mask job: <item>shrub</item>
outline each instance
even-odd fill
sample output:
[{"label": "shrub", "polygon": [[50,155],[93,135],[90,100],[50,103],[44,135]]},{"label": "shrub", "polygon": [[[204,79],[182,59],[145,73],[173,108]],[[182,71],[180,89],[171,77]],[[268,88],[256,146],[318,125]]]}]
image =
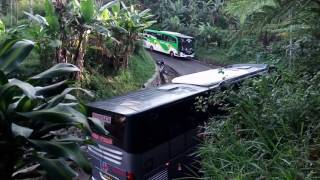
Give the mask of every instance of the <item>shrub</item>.
[{"label": "shrub", "polygon": [[230,114],[213,117],[210,123],[206,127],[206,133],[207,137],[202,147],[199,152],[202,157],[202,163],[205,176],[214,179],[271,179],[275,178],[286,179],[294,179],[315,178],[320,176],[319,165],[320,156],[319,149],[319,129],[320,125],[319,120],[319,113],[320,96],[319,92],[320,76],[319,72],[310,74],[293,72],[291,70],[272,74],[269,76],[247,82],[237,91],[229,90],[211,97],[211,102],[215,104],[226,104],[222,108]]},{"label": "shrub", "polygon": [[129,68],[126,70],[121,70],[117,72],[113,71],[110,67],[106,66],[97,66],[93,61],[85,68],[91,70],[86,72],[83,80],[80,85],[85,88],[90,89],[96,93],[96,99],[100,99],[107,98],[117,95],[122,95],[134,90],[141,88],[146,81],[151,78],[154,72],[154,62],[152,58],[148,52],[142,48],[136,48],[135,53],[131,58],[129,62]]},{"label": "shrub", "polygon": [[21,79],[23,76],[13,73],[28,55],[33,48],[34,43],[27,40],[9,40],[1,45],[0,60],[0,147],[1,151],[0,158],[0,175],[3,179],[22,178],[32,178],[42,176],[49,177],[53,179],[70,179],[78,175],[72,167],[74,166],[79,167],[89,174],[91,171],[91,167],[80,150],[80,146],[90,140],[72,136],[67,133],[67,129],[73,127],[80,130],[85,135],[90,135],[92,128],[102,133],[107,134],[100,123],[95,119],[88,119],[84,114],[84,109],[75,96],[71,94],[74,91],[81,91],[89,94],[91,93],[83,89],[75,88],[68,88],[66,77],[71,74],[80,70],[72,64],[59,64],[37,75],[25,79]]}]

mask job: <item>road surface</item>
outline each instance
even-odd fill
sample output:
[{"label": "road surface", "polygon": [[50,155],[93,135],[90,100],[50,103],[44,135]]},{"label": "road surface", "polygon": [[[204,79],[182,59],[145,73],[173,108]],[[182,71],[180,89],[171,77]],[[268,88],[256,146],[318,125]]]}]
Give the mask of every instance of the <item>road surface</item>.
[{"label": "road surface", "polygon": [[184,75],[198,72],[207,70],[212,69],[218,68],[218,66],[212,65],[211,65],[197,61],[198,60],[189,59],[177,58],[173,58],[167,55],[161,53],[155,52],[150,52],[150,53],[155,61],[162,61],[167,65],[174,69],[175,71],[181,75]]}]

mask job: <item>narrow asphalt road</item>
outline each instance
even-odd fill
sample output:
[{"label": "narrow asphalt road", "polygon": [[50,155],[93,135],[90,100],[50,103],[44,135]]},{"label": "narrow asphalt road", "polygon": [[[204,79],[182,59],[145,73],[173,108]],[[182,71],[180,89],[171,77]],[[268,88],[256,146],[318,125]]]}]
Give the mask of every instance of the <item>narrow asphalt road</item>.
[{"label": "narrow asphalt road", "polygon": [[151,52],[149,51],[155,61],[163,61],[164,63],[172,68],[181,75],[184,75],[198,72],[207,70],[212,69],[218,68],[218,66],[208,64],[197,61],[198,60],[179,58],[173,58],[165,54],[160,53],[156,52]]}]

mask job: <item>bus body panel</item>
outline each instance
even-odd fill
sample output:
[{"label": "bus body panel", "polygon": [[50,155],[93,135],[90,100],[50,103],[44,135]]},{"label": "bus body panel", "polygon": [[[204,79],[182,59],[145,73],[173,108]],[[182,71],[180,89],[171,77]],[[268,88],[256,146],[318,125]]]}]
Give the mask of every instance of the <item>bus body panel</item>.
[{"label": "bus body panel", "polygon": [[[152,48],[153,50],[167,54],[170,54],[170,52],[173,52],[175,56],[178,56],[179,54],[178,48],[178,44],[173,42],[167,42],[162,40],[158,40],[155,36],[147,35],[147,36],[144,41],[144,47],[150,49]],[[173,36],[172,38],[174,38]]]},{"label": "bus body panel", "polygon": [[[171,179],[186,176],[189,171],[188,168],[192,168],[190,163],[194,163],[191,150],[200,142],[195,138],[197,132],[195,128],[187,133],[179,136],[148,151],[140,154],[134,154],[128,153],[120,149],[113,145],[106,144],[96,141],[97,144],[89,146],[88,151],[91,163],[93,166],[93,177],[97,180],[113,179],[126,180],[128,171],[134,175],[135,179],[142,179],[155,180],[161,177],[165,179]],[[120,164],[112,162],[114,161],[107,158],[111,156],[103,155],[103,153],[110,153],[109,149],[121,152],[121,158]],[[98,152],[101,156],[97,155]]]}]

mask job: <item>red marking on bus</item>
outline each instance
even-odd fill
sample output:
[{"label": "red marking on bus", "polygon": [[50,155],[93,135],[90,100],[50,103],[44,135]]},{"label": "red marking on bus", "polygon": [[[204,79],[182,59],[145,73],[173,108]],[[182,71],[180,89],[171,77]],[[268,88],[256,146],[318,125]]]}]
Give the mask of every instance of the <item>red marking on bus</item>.
[{"label": "red marking on bus", "polygon": [[104,115],[93,112],[92,115],[92,117],[100,120],[103,122],[108,123],[106,124],[111,124],[111,122],[112,118],[109,116]]},{"label": "red marking on bus", "polygon": [[93,138],[97,140],[99,139],[99,135],[95,133],[92,133],[91,137],[92,135],[92,139]]},{"label": "red marking on bus", "polygon": [[112,145],[113,144],[113,140],[110,138],[104,137],[99,135],[95,133],[92,133],[91,135],[93,139],[94,139],[103,143]]},{"label": "red marking on bus", "polygon": [[125,172],[118,168],[114,167],[111,166],[111,171],[116,174],[122,177],[125,176],[126,176],[126,172]]},{"label": "red marking on bus", "polygon": [[108,144],[112,145],[113,143],[112,139],[111,138],[107,138],[102,136],[100,136],[100,141],[106,144]]}]

